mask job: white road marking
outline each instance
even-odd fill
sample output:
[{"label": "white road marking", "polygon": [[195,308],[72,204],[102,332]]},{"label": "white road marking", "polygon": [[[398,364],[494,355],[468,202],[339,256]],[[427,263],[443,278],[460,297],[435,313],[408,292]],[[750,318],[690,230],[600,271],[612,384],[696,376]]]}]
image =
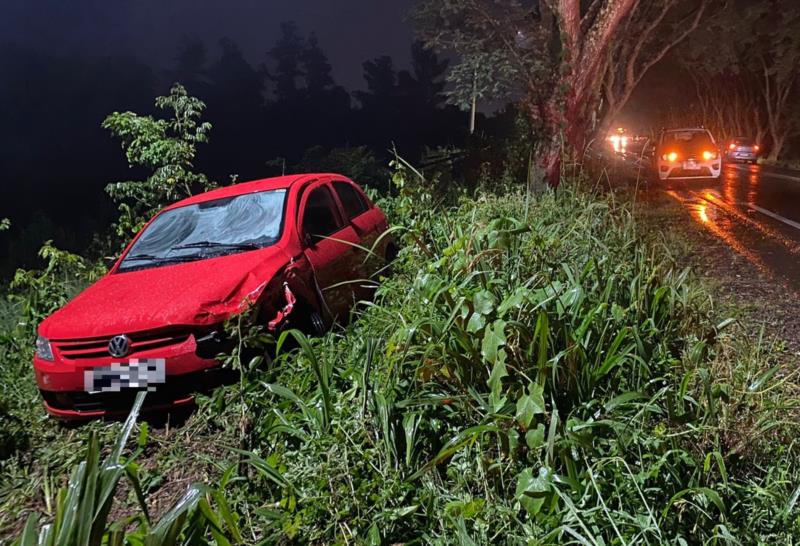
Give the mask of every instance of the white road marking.
[{"label": "white road marking", "polygon": [[[784,217],[774,212],[754,204],[745,202],[740,202],[736,204],[748,207],[781,222],[794,228],[800,230],[800,223]],[[778,173],[774,173],[763,171],[752,171],[749,167],[736,164],[732,164],[731,166],[738,170],[764,177],[778,178],[800,182],[800,177],[792,176]]]},{"label": "white road marking", "polygon": [[[703,200],[723,209],[730,213],[735,211],[738,215],[743,213],[736,211],[734,206],[737,205],[749,208],[786,224],[796,229],[800,230],[800,223],[784,217],[774,212],[749,202],[736,202],[730,203],[726,201],[716,192],[707,192],[704,196],[697,192],[691,192],[695,199]],[[746,221],[761,230],[763,230],[759,222],[747,218],[741,217]]]},{"label": "white road marking", "polygon": [[741,202],[738,204],[746,206],[770,217],[774,219],[782,222],[796,229],[800,230],[800,223],[794,221],[784,217],[767,209],[761,207],[754,204],[743,202]]},{"label": "white road marking", "polygon": [[751,174],[756,174],[763,177],[766,177],[782,179],[800,182],[800,177],[777,173],[774,173],[761,170],[759,171],[753,171],[748,167],[742,165],[734,164],[731,166],[738,170],[750,173]]}]

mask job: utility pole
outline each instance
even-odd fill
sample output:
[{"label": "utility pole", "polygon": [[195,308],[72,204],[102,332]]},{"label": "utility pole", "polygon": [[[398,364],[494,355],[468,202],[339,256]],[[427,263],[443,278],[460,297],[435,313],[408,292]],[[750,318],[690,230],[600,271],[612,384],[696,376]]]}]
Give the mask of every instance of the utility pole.
[{"label": "utility pole", "polygon": [[473,135],[475,130],[476,114],[477,90],[477,69],[474,69],[473,74],[473,84],[471,106],[470,118],[469,127],[469,133]]}]

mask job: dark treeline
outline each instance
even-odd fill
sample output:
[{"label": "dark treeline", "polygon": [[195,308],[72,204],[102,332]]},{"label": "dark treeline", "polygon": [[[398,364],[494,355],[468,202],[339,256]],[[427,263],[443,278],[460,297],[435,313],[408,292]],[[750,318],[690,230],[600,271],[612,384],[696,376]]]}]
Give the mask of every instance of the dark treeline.
[{"label": "dark treeline", "polygon": [[211,142],[201,146],[196,167],[223,185],[233,177],[244,180],[303,170],[329,169],[346,162],[359,164],[353,168],[365,183],[379,183],[391,146],[413,162],[419,160],[425,149],[443,146],[465,147],[467,115],[447,103],[443,91],[447,62],[417,44],[412,45],[412,62],[408,70],[398,70],[390,57],[382,56],[363,62],[365,90],[351,93],[336,83],[322,44],[311,34],[305,37],[293,23],[283,23],[278,41],[265,47],[263,62],[255,65],[247,61],[234,40],[225,37],[210,45],[196,39],[185,39],[168,70],[156,70],[131,57],[98,55],[94,58],[67,58],[12,44],[0,45],[0,123],[0,164],[4,176],[0,216],[11,218],[12,230],[0,234],[4,275],[17,266],[31,265],[42,242],[52,238],[58,246],[72,250],[85,249],[94,234],[108,226],[116,212],[102,189],[108,182],[139,178],[143,175],[129,169],[119,146],[99,124],[114,110],[155,114],[154,97],[165,93],[173,82],[179,82],[208,105],[204,118],[212,123]]}]

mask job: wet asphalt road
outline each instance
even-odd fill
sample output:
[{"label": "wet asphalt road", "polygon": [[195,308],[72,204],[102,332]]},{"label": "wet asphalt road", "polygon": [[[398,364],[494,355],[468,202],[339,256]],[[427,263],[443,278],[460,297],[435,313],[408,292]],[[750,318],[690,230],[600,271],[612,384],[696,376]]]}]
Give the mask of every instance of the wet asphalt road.
[{"label": "wet asphalt road", "polygon": [[800,291],[800,172],[755,165],[725,164],[719,180],[673,181],[651,183],[661,188],[687,208],[692,219],[697,222],[768,276],[782,282],[796,291]]}]

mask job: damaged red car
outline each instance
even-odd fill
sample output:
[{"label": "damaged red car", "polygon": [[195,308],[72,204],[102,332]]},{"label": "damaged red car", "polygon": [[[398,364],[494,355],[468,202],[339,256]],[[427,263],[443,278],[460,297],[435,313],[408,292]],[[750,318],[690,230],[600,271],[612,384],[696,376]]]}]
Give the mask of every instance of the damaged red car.
[{"label": "damaged red car", "polygon": [[147,406],[153,410],[192,404],[194,393],[214,383],[213,375],[221,368],[216,359],[225,341],[223,322],[256,305],[258,319],[273,331],[292,326],[313,334],[322,332],[335,318],[347,316],[354,303],[370,297],[375,286],[370,280],[397,252],[388,235],[386,216],[353,181],[336,174],[307,174],[259,180],[225,187],[185,199],[163,209],[134,238],[108,273],[40,324],[33,365],[46,410],[55,417],[72,421],[127,411],[137,390],[148,389]]}]

